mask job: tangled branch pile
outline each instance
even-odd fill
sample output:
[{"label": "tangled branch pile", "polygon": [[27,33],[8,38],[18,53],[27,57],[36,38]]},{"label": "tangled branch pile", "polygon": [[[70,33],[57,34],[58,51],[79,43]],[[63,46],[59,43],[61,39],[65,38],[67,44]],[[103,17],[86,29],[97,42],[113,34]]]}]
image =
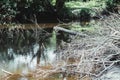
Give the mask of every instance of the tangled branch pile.
[{"label": "tangled branch pile", "polygon": [[[113,66],[117,66],[120,62],[120,15],[114,14],[113,14],[110,16],[100,20],[98,24],[99,28],[100,29],[96,28],[95,34],[90,35],[90,33],[88,34],[87,32],[88,37],[82,38],[81,38],[78,36],[74,36],[74,37],[71,43],[62,43],[62,48],[58,47],[57,51],[57,55],[60,55],[55,59],[57,59],[55,65],[53,65],[51,69],[42,71],[41,69],[36,72],[35,76],[44,78],[54,74],[54,73],[58,73],[63,75],[63,77],[67,77],[71,75],[78,76],[74,78],[76,79],[74,80],[81,80],[87,77],[87,79],[86,80],[94,79],[98,78],[102,75],[108,70],[112,68]],[[59,65],[56,65],[57,64]]]}]

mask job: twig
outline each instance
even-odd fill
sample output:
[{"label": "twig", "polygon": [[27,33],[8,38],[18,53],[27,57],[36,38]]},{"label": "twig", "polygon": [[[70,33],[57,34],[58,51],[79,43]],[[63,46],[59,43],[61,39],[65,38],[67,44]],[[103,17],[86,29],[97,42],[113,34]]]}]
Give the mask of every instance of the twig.
[{"label": "twig", "polygon": [[110,63],[110,66],[107,67],[98,74],[94,76],[96,77],[99,77],[106,71],[111,68],[112,68],[112,67],[115,63],[114,61],[111,65]]},{"label": "twig", "polygon": [[3,69],[2,70],[3,72],[9,74],[9,75],[13,75],[14,74]]}]

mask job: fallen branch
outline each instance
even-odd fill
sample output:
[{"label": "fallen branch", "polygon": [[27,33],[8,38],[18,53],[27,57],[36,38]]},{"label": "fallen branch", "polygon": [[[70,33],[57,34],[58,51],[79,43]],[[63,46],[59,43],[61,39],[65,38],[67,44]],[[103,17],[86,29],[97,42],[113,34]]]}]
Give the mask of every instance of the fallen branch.
[{"label": "fallen branch", "polygon": [[55,29],[53,30],[58,31],[62,31],[68,33],[72,35],[77,35],[81,37],[88,37],[88,35],[80,33],[81,32],[75,32],[77,31],[70,30],[60,27],[57,26],[53,28]]},{"label": "fallen branch", "polygon": [[3,69],[2,70],[3,72],[9,74],[9,75],[13,75],[14,74]]},{"label": "fallen branch", "polygon": [[99,73],[100,74],[95,75],[95,77],[99,77],[106,71],[112,68],[112,66],[116,63],[114,62],[111,64]]}]

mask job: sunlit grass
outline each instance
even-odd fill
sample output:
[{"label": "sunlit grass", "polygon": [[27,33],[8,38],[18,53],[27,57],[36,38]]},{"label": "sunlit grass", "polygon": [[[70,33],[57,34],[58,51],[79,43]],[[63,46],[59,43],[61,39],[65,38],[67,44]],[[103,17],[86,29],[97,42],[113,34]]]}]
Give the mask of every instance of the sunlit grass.
[{"label": "sunlit grass", "polygon": [[88,8],[101,7],[105,7],[105,1],[97,1],[93,0],[93,1],[84,2],[78,1],[73,1],[67,2],[64,4],[68,7],[73,8]]},{"label": "sunlit grass", "polygon": [[52,0],[51,4],[52,2],[52,5],[55,5],[56,1],[57,0]]},{"label": "sunlit grass", "polygon": [[89,23],[83,26],[80,25],[80,23],[75,23],[71,25],[71,29],[77,31],[81,31],[79,32],[84,31],[95,32],[96,26],[94,26]]}]

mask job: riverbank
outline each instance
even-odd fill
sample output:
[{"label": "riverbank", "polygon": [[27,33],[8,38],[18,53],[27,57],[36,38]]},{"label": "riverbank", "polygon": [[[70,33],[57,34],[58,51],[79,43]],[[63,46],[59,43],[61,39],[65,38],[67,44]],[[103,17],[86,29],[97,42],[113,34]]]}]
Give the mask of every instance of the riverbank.
[{"label": "riverbank", "polygon": [[[92,25],[92,29],[87,29],[87,26],[85,29],[85,25],[81,30],[81,27],[77,27],[77,30],[75,29],[78,33],[79,31],[88,36],[84,37],[80,37],[79,35],[70,35],[71,39],[71,42],[69,42],[61,41],[61,42],[57,47],[56,51],[54,53],[57,55],[52,64],[46,64],[46,66],[44,66],[38,65],[37,69],[29,74],[30,76],[29,80],[43,80],[41,79],[48,80],[59,80],[63,79],[72,80],[79,80],[77,79],[84,80],[100,80],[98,79],[105,80],[115,80],[115,77],[113,76],[119,77],[119,73],[117,74],[112,74],[115,73],[117,68],[117,70],[120,70],[119,66],[120,60],[119,56],[120,56],[120,33],[120,15],[116,14],[110,14],[112,15],[103,19],[101,19],[96,23]],[[13,75],[8,76],[6,77],[11,77],[15,75],[16,74],[12,73]],[[77,23],[75,26],[77,25],[80,26]],[[72,26],[72,31],[73,29],[73,24]],[[22,73],[22,77],[24,76]],[[10,80],[9,78],[8,80]],[[27,78],[27,75],[26,76]],[[111,76],[112,75],[112,78]]]},{"label": "riverbank", "polygon": [[[89,36],[87,37],[82,37],[75,35],[77,36],[72,36],[72,40],[70,43],[62,42],[60,46],[58,46],[56,53],[58,55],[56,58],[56,62],[57,63],[53,64],[52,68],[51,68],[46,71],[47,70],[43,70],[42,69],[43,73],[40,73],[41,71],[37,74],[37,72],[35,72],[35,74],[38,78],[42,77],[45,78],[50,76],[51,75],[59,74],[63,75],[63,78],[67,78],[71,76],[75,76],[73,80],[79,80],[77,79],[84,80],[99,80],[100,78],[103,80],[113,80],[114,77],[111,78],[111,76],[105,76],[106,72],[109,74],[109,70],[110,72],[113,67],[113,69],[118,66],[119,66],[119,58],[120,54],[119,52],[120,44],[119,39],[120,41],[120,22],[119,24],[120,19],[120,15],[114,14],[112,14],[112,15],[104,19],[99,20],[97,24],[94,26],[95,28],[94,34],[89,31],[85,30],[84,29],[83,33]],[[115,74],[117,78],[118,77],[120,76]],[[41,68],[37,69],[40,70],[41,70]],[[113,74],[112,74],[113,76],[115,75]],[[98,27],[95,26],[97,25]],[[108,78],[105,78],[106,77]]]},{"label": "riverbank", "polygon": [[[105,76],[105,74],[107,75],[106,72],[109,74],[109,69],[110,71],[112,67],[113,68],[119,66],[119,62],[120,58],[119,59],[120,51],[120,22],[120,15],[116,14],[112,14],[111,16],[107,17],[104,19],[99,20],[95,25],[93,25],[95,29],[95,31],[91,31],[93,32],[87,30],[83,30],[83,33],[89,36],[87,37],[82,38],[76,35],[75,37],[74,35],[71,43],[62,43],[62,47],[57,49],[58,53],[61,56],[57,58],[58,60],[59,61],[64,62],[64,66],[60,66],[64,68],[62,70],[64,73],[65,71],[67,75],[65,76],[72,75],[77,75],[77,77],[75,78],[78,78],[82,80],[84,80],[84,77],[88,77],[90,78],[86,80],[97,80],[95,79],[99,80],[102,75],[104,78],[102,77],[101,80],[114,80],[115,77],[108,76]],[[120,76],[115,74],[117,78],[118,77]],[[113,74],[112,74],[113,76],[115,75]],[[106,78],[104,77],[108,77]],[[78,79],[74,79],[76,80]]]}]

